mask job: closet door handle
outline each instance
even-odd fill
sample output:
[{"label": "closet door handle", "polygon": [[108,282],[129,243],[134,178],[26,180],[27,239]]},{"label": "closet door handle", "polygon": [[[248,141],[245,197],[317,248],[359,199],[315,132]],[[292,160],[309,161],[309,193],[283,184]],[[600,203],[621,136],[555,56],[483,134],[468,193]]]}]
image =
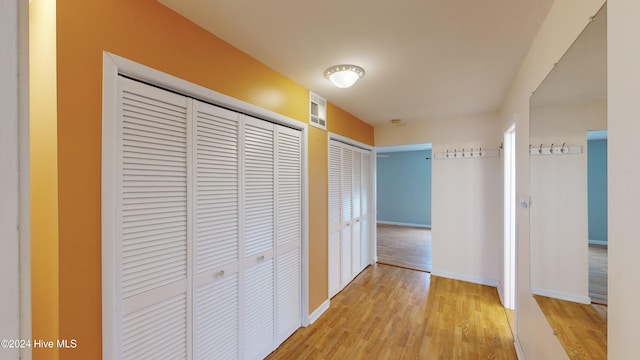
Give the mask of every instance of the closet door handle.
[{"label": "closet door handle", "polygon": [[265,257],[266,256],[262,255],[258,257],[257,256],[257,261],[259,262],[264,261]]}]

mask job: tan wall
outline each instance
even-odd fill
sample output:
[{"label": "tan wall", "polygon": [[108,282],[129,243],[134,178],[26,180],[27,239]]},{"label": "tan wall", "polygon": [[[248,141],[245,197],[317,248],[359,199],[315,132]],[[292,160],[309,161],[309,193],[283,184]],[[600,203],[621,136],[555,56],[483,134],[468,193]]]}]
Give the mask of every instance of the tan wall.
[{"label": "tan wall", "polygon": [[[596,14],[605,0],[556,0],[551,9],[520,68],[507,96],[502,111],[502,130],[515,121],[516,127],[516,197],[526,199],[529,195],[529,99],[531,95],[588,23],[590,17]],[[517,206],[517,318],[517,334],[518,340],[527,359],[565,359],[568,358],[530,292],[530,267],[529,210]]]}]

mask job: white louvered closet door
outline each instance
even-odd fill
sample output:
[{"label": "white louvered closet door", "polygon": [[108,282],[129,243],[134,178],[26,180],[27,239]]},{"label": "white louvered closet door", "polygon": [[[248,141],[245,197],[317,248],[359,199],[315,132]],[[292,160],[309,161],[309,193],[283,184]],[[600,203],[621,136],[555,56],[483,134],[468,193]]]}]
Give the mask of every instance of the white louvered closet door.
[{"label": "white louvered closet door", "polygon": [[195,182],[194,200],[195,204],[195,306],[194,310],[195,332],[194,359],[235,359],[239,358],[239,197],[240,176],[239,169],[239,114],[235,112],[200,102],[194,102],[195,134],[195,152],[194,156]]},{"label": "white louvered closet door", "polygon": [[302,325],[301,306],[302,302],[301,277],[301,249],[302,229],[301,225],[302,211],[302,165],[301,152],[302,140],[300,131],[282,126],[276,124],[276,217],[275,221],[276,227],[275,237],[277,246],[276,291],[277,297],[276,317],[277,343],[282,343]]},{"label": "white louvered closet door", "polygon": [[328,267],[329,271],[328,278],[329,299],[337,294],[341,289],[341,236],[342,230],[341,225],[342,223],[341,218],[342,198],[341,194],[342,188],[342,169],[341,146],[338,142],[331,140],[329,143],[329,163],[328,176],[329,180],[328,189],[328,213],[329,240],[328,249]]},{"label": "white louvered closet door", "polygon": [[190,325],[188,283],[188,221],[187,217],[188,151],[188,102],[187,98],[120,77],[119,82],[122,102],[121,127],[121,195],[119,228],[121,256],[115,256],[120,275],[116,274],[120,293],[116,297],[122,301],[121,336],[122,359],[152,358],[157,359],[184,359],[190,355],[188,336]]},{"label": "white louvered closet door", "polygon": [[262,359],[274,349],[275,339],[274,307],[275,303],[274,228],[275,195],[274,140],[274,124],[246,116],[243,129],[244,199],[244,241],[242,241],[242,266],[244,270],[244,304],[241,312],[244,316],[243,359]]}]

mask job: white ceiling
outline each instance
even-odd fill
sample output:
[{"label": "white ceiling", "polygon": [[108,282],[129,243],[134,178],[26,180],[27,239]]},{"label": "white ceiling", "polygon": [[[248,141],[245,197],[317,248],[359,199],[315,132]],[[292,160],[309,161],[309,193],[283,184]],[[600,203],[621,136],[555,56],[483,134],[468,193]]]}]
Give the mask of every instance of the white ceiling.
[{"label": "white ceiling", "polygon": [[[387,124],[391,119],[399,118],[408,123],[498,110],[519,67],[553,0],[326,0],[322,1],[294,0],[257,1],[253,0],[158,0],[165,5],[258,60],[323,97],[371,125]],[[364,67],[366,74],[353,88],[335,89],[323,76],[323,71],[331,65],[350,63]]]}]

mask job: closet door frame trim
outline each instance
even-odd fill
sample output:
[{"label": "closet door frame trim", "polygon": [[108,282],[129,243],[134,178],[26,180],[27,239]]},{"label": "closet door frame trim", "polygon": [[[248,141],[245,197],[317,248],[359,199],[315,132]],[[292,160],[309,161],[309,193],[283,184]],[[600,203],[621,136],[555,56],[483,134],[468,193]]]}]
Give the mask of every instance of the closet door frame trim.
[{"label": "closet door frame trim", "polygon": [[117,291],[115,272],[119,271],[116,263],[114,243],[103,240],[117,237],[115,232],[117,217],[115,211],[117,203],[114,196],[119,188],[117,174],[113,171],[118,165],[118,141],[116,124],[119,115],[118,78],[121,75],[199,100],[221,106],[252,116],[263,119],[301,131],[302,141],[302,249],[301,285],[302,293],[302,326],[308,326],[309,322],[308,296],[309,292],[308,245],[309,238],[308,201],[308,128],[307,124],[206,88],[105,51],[103,55],[102,138],[102,189],[101,202],[102,222],[101,237],[102,269],[102,346],[104,358],[115,358],[120,350],[121,330],[116,328],[117,320],[121,315],[116,312],[122,309],[115,303]]}]

